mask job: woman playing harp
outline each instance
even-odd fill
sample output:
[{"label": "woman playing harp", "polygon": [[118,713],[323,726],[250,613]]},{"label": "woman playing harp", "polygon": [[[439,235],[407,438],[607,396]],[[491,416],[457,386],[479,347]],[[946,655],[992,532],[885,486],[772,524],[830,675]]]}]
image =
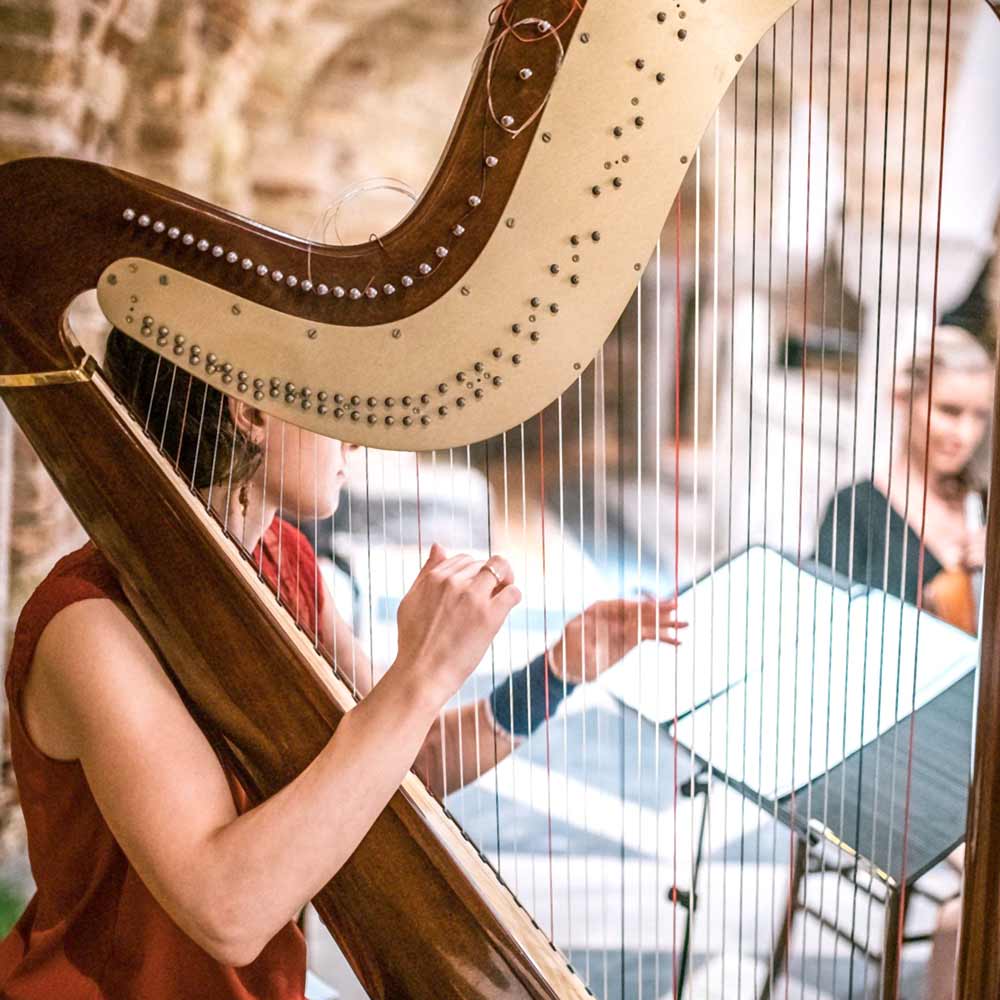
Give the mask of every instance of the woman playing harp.
[{"label": "woman playing harp", "polygon": [[[520,595],[506,559],[446,555],[436,544],[399,609],[399,653],[390,671],[373,687],[365,655],[323,588],[312,551],[301,534],[277,516],[279,509],[326,517],[336,506],[351,446],[290,426],[207,388],[116,330],[108,342],[105,372],[150,433],[246,552],[303,628],[335,659],[352,659],[362,700],[345,718],[317,759],[281,792],[252,809],[168,678],[106,560],[90,544],[62,559],[28,602],[19,621],[6,681],[12,721],[12,749],[38,891],[14,930],[0,945],[0,986],[10,998],[142,997],[287,998],[303,996],[306,951],[293,917],[347,860],[416,760],[440,794],[459,786],[459,756],[486,771],[553,712],[565,687],[594,677],[644,637],[677,642],[672,601],[609,601],[594,606],[570,623],[554,647],[479,703],[439,714],[481,657]],[[456,753],[444,756],[440,731]]]}]

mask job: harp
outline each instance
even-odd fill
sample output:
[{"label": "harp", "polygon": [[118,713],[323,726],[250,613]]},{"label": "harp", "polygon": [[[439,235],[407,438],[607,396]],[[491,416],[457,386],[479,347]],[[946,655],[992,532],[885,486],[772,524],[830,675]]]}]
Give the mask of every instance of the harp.
[{"label": "harp", "polygon": [[[827,755],[765,789],[704,734],[713,724],[758,763],[774,733],[717,702],[752,674],[728,675],[734,652],[761,636],[770,607],[750,603],[786,576],[812,579],[820,501],[880,460],[899,432],[877,389],[937,314],[952,3],[828,6],[802,0],[718,0],[664,5],[627,0],[517,0],[501,4],[438,170],[409,217],[379,240],[351,247],[312,244],[113,168],[59,159],[18,161],[1,167],[0,390],[88,533],[114,564],[148,633],[252,797],[270,796],[309,764],[353,701],[348,676],[332,672],[158,447],[157,433],[133,418],[102,375],[100,346],[76,338],[65,317],[73,298],[95,287],[108,320],[181,372],[290,423],[371,449],[367,483],[401,504],[405,483],[478,465],[492,497],[479,527],[492,547],[494,526],[542,554],[546,571],[532,596],[548,644],[567,610],[604,594],[591,567],[611,564],[619,592],[651,588],[692,595],[691,667],[659,650],[631,666],[636,690],[617,687],[619,797],[599,796],[583,824],[590,840],[609,837],[609,803],[620,812],[616,845],[575,856],[552,846],[552,820],[572,820],[571,794],[588,801],[588,783],[550,766],[570,746],[599,771],[608,733],[558,720],[503,775],[481,776],[446,809],[411,774],[349,862],[314,903],[371,995],[382,997],[552,997],[690,994],[690,922],[733,917],[740,941],[701,981],[726,996],[769,995],[806,943],[801,902],[834,865],[850,876],[848,945],[818,947],[853,996],[879,982],[883,997],[896,997],[915,837],[910,825],[924,773],[918,711],[955,687],[921,699],[915,654],[885,653],[904,616],[875,604],[875,648],[863,654],[863,684],[895,689],[850,746],[847,677],[839,717],[820,696],[815,662],[833,678],[834,629],[816,613],[821,585],[779,607],[776,636],[793,635],[782,686],[753,688],[763,717],[791,685],[793,713],[825,727]],[[998,923],[996,815],[1000,781],[992,736],[1000,719],[997,679],[998,528],[989,521],[975,767],[969,802],[961,997],[1000,994],[1000,968],[990,935]],[[700,836],[732,822],[739,864],[699,887]],[[548,850],[529,853],[504,829],[527,796],[547,802]],[[479,681],[503,671],[538,631],[524,616]],[[389,530],[384,502],[355,509],[369,540]],[[670,709],[653,709],[649,663],[675,688]],[[367,587],[390,604],[399,594],[368,565]],[[212,627],[185,585],[194,578],[213,603]],[[569,882],[579,870],[599,888],[578,901]],[[755,841],[759,815],[773,818],[774,847]],[[745,968],[743,934],[770,957]],[[431,540],[401,527],[398,541],[420,550]],[[961,674],[967,716],[970,730],[972,675]],[[706,673],[708,695],[679,697]],[[884,552],[869,583],[887,582]],[[542,514],[528,524],[529,486]],[[828,805],[839,788],[839,823]]]}]

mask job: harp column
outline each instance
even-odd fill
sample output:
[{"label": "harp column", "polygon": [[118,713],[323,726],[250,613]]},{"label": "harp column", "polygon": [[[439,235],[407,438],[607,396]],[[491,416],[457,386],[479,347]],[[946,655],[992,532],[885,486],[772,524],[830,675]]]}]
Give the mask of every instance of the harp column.
[{"label": "harp column", "polygon": [[[963,891],[962,933],[960,937],[957,998],[961,1000],[983,1000],[1000,996],[1000,964],[996,962],[997,930],[1000,925],[1000,615],[1000,520],[995,511],[1000,492],[1000,451],[994,438],[990,492],[991,500],[985,566],[985,585],[973,779],[970,793]],[[1000,387],[998,383],[994,409],[994,423],[1000,419]]]}]

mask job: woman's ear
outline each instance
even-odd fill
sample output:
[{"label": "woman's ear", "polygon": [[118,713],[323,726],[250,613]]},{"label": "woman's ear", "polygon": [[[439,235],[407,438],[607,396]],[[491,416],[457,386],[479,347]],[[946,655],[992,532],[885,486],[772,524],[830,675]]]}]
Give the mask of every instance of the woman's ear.
[{"label": "woman's ear", "polygon": [[227,404],[230,415],[238,431],[246,437],[253,439],[261,437],[261,430],[265,427],[267,418],[262,411],[240,400],[227,397]]}]

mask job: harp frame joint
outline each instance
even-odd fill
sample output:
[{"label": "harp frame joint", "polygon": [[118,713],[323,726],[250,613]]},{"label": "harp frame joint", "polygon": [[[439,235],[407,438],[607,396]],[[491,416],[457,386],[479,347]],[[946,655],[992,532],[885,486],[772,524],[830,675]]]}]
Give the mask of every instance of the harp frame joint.
[{"label": "harp frame joint", "polygon": [[92,372],[87,366],[60,370],[30,373],[8,374],[0,374],[0,390],[16,388],[32,388],[45,386],[62,385],[90,381],[92,377]]}]

